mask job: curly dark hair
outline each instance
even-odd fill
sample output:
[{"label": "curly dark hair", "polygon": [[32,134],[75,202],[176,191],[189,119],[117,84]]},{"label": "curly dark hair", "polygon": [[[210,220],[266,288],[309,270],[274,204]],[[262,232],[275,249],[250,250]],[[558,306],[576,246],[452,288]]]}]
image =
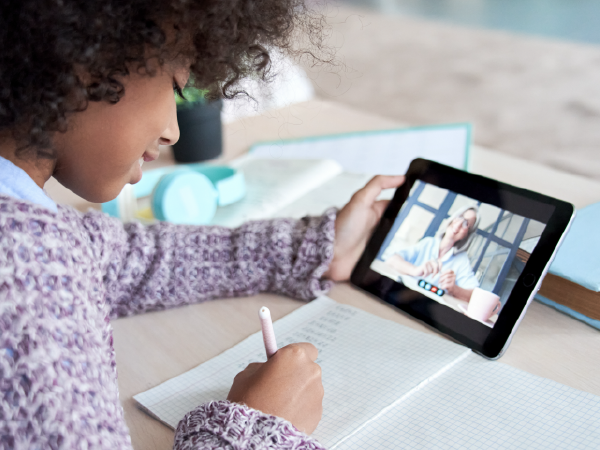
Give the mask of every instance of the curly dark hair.
[{"label": "curly dark hair", "polygon": [[31,151],[38,157],[54,158],[51,140],[52,133],[67,131],[69,115],[86,109],[89,101],[118,102],[125,92],[119,79],[134,70],[147,68],[150,58],[157,58],[161,64],[181,57],[191,62],[191,78],[196,86],[207,89],[210,96],[231,98],[239,93],[235,86],[242,77],[253,75],[265,78],[270,66],[269,47],[295,52],[304,51],[314,56],[310,49],[296,49],[293,45],[295,32],[301,31],[312,47],[319,48],[322,38],[323,16],[307,8],[302,0],[4,0],[0,4],[0,135],[8,134],[17,141],[19,152]]}]

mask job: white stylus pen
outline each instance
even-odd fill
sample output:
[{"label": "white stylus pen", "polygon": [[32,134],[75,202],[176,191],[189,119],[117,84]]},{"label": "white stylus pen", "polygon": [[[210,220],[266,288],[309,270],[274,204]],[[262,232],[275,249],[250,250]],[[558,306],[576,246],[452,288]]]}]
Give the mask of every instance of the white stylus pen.
[{"label": "white stylus pen", "polygon": [[267,358],[269,358],[276,353],[278,349],[275,336],[269,308],[263,306],[259,310],[259,316],[261,324],[263,337]]}]

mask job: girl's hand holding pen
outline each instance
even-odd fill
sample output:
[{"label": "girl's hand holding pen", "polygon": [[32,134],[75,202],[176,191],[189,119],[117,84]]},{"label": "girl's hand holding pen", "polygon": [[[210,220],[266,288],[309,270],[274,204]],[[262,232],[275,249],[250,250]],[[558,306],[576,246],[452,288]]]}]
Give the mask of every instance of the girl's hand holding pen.
[{"label": "girl's hand holding pen", "polygon": [[376,200],[383,189],[396,188],[404,183],[404,176],[386,176],[378,175],[370,180],[365,187],[356,192],[348,203],[338,213],[335,226],[334,256],[329,268],[324,277],[337,281],[343,281],[348,280],[354,267],[364,250],[373,230],[378,223],[389,202],[388,200]]},{"label": "girl's hand holding pen", "polygon": [[[322,416],[322,403],[324,392],[321,379],[321,368],[315,362],[319,352],[311,343],[301,343],[291,344],[278,350],[271,356],[269,339],[265,338],[268,360],[264,363],[252,363],[236,376],[227,400],[243,404],[267,414],[281,417],[289,421],[299,430],[309,434],[315,430]],[[382,190],[400,186],[404,181],[404,176],[376,176],[368,182],[366,186],[354,194],[349,203],[340,210],[336,218],[335,231],[334,256],[329,268],[324,276],[335,281],[348,280],[352,270],[361,255],[374,228],[379,221],[389,201],[377,199]]]},{"label": "girl's hand holding pen", "polygon": [[281,417],[289,421],[299,430],[309,434],[315,430],[322,416],[322,403],[324,392],[321,379],[321,367],[314,362],[318,355],[318,350],[311,343],[294,343],[280,349],[264,363],[252,363],[235,377],[234,382],[227,399],[232,402],[241,403],[267,414]]}]

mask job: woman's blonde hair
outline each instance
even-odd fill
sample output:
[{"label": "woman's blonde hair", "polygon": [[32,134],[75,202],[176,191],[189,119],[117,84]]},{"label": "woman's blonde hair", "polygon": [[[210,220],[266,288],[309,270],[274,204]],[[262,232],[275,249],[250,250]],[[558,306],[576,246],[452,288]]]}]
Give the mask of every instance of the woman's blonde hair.
[{"label": "woman's blonde hair", "polygon": [[463,216],[466,211],[473,210],[476,216],[475,221],[471,227],[469,228],[467,236],[461,240],[456,242],[453,248],[453,253],[458,254],[468,250],[476,234],[481,218],[478,204],[470,204],[460,208],[449,217],[445,227],[439,232],[438,237],[441,239],[444,235],[449,225],[457,218]]}]

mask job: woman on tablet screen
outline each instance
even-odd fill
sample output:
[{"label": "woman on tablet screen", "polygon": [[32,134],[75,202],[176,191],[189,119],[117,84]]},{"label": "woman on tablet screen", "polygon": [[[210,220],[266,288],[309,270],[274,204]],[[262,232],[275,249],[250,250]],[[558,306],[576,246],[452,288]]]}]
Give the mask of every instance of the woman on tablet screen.
[{"label": "woman on tablet screen", "polygon": [[389,258],[386,262],[402,274],[417,277],[421,277],[432,284],[446,291],[449,295],[468,302],[474,288],[480,286],[473,272],[466,252],[475,235],[480,219],[479,209],[477,205],[470,205],[457,210],[450,219],[441,237],[425,237],[413,246],[401,250]]}]

